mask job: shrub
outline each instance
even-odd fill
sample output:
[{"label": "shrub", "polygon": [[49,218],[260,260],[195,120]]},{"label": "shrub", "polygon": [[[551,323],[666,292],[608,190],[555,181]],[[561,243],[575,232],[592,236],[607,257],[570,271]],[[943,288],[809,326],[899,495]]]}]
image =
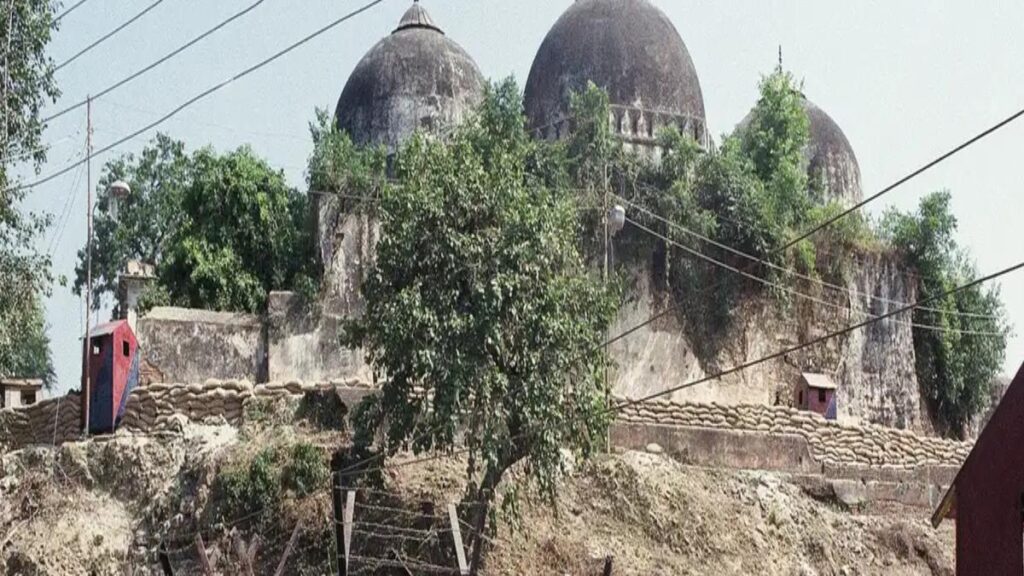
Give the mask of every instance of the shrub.
[{"label": "shrub", "polygon": [[328,484],[329,470],[322,451],[318,448],[308,443],[300,443],[293,446],[291,451],[290,460],[283,475],[284,487],[300,497],[309,495]]},{"label": "shrub", "polygon": [[228,467],[219,474],[217,482],[222,497],[221,516],[226,520],[231,520],[244,515],[255,514],[262,516],[264,512],[275,509],[280,497],[279,455],[275,449],[267,448],[258,453],[246,466]]}]

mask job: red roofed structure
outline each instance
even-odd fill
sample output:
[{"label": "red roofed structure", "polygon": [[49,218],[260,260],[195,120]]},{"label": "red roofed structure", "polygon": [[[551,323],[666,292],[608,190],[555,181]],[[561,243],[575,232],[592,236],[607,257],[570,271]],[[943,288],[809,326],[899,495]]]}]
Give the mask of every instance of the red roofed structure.
[{"label": "red roofed structure", "polygon": [[[88,431],[95,434],[113,432],[123,415],[128,397],[139,382],[140,358],[137,340],[126,319],[94,327],[91,331],[83,353],[92,355],[89,364],[89,378],[87,383],[83,377],[83,405],[81,414],[83,426],[87,426]],[[83,356],[83,368],[86,361]]]},{"label": "red roofed structure", "polygon": [[956,572],[958,576],[981,575],[1024,576],[1024,365],[1022,365],[934,514],[931,523],[936,527],[946,518],[956,519]]}]

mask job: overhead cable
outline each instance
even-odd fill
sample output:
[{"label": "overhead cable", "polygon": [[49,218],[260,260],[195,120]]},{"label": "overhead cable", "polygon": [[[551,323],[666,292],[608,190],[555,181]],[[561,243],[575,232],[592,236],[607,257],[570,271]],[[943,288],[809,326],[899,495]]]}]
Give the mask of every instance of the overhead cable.
[{"label": "overhead cable", "polygon": [[923,304],[940,300],[1014,272],[1024,268],[1024,260],[1005,269],[956,287],[920,301],[891,311],[881,315],[810,340],[802,344],[799,344],[696,380],[637,399],[625,401],[616,405],[611,411],[616,412],[628,407],[640,404],[735,373],[742,371],[805,349],[893,317],[911,310]]},{"label": "overhead cable", "polygon": [[[769,287],[780,290],[806,300],[852,314],[858,314],[871,318],[877,315],[837,304],[809,295],[742,270],[729,264],[716,259],[657,232],[627,216],[625,220],[643,231],[711,264]],[[965,330],[910,322],[894,321],[894,323],[920,329],[938,332],[990,337],[1004,337],[1005,333]]]},{"label": "overhead cable", "polygon": [[56,16],[54,18],[52,22],[53,24],[57,24],[59,22],[65,17],[83,4],[89,0],[80,0]]},{"label": "overhead cable", "polygon": [[[173,50],[164,56],[98,92],[92,96],[93,100],[104,96],[148,72],[185,51],[196,44],[262,4],[266,0],[258,0],[207,30],[186,43]],[[84,99],[42,119],[44,124],[86,105],[89,99]]]},{"label": "overhead cable", "polygon": [[[108,145],[101,148],[93,153],[92,157],[98,156],[110,151],[162,124],[187,108],[238,80],[273,62],[297,48],[343,23],[384,2],[386,0],[373,0],[360,8],[337,19],[269,57],[200,93],[181,104],[158,119]],[[72,170],[78,165],[89,159],[71,164],[33,182],[16,187],[16,189],[32,188],[52,180]]]},{"label": "overhead cable", "polygon": [[93,49],[112,37],[132,24],[163,2],[163,0],[155,0],[155,1],[133,17],[123,23],[85,47],[71,57],[56,65],[53,70],[54,72],[58,71],[76,60],[80,57]]},{"label": "overhead cable", "polygon": [[[871,300],[903,306],[906,302],[891,299],[855,290],[822,280],[773,263],[742,251],[698,233],[647,209],[637,203],[615,194],[611,195],[626,203],[633,208],[683,233],[739,256],[764,265],[783,273],[856,297],[865,297]],[[929,307],[922,307],[917,309],[930,312],[982,319],[998,319],[996,316],[966,312],[950,311]]]},{"label": "overhead cable", "polygon": [[[943,299],[963,291],[1012,273],[1024,269],[1024,260],[1009,267],[898,309],[893,310],[884,314],[824,335],[804,343],[781,350],[695,380],[634,400],[623,401],[603,411],[607,415],[614,414],[632,406],[640,404],[715,380],[734,373],[740,372],[864,328],[910,310],[916,307]],[[469,448],[462,448],[393,464],[390,469],[410,466],[465,454],[469,452]],[[386,471],[385,467],[369,468],[341,474],[347,476],[359,475],[367,472]],[[513,438],[523,438],[527,434],[520,434]]]}]

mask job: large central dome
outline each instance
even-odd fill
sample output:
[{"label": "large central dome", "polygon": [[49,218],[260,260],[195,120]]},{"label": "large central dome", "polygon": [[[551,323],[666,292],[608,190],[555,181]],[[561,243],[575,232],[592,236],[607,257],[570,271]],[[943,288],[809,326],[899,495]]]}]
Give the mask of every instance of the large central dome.
[{"label": "large central dome", "polygon": [[455,125],[482,99],[484,79],[473,59],[456,43],[448,38],[419,4],[415,3],[405,14],[396,30],[370,50],[353,71],[339,99],[336,116],[339,127],[349,133],[355,143],[361,145],[383,145],[393,153],[415,130],[442,131]]},{"label": "large central dome", "polygon": [[532,67],[525,90],[525,106],[531,128],[542,138],[563,138],[570,126],[568,121],[570,95],[585,89],[589,80],[608,92],[613,110],[613,130],[624,140],[640,148],[653,146],[658,130],[669,125],[676,125],[702,144],[707,144],[704,102],[696,70],[680,35],[667,16],[647,0],[578,0],[560,18],[543,41]]}]

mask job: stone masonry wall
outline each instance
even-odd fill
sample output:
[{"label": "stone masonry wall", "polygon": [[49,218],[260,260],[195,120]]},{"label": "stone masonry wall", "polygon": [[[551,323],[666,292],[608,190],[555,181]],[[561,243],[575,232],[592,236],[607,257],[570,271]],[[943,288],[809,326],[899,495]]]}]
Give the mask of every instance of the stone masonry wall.
[{"label": "stone masonry wall", "polygon": [[[655,280],[650,255],[629,253],[637,248],[628,228],[616,239],[617,271],[630,279],[630,293],[609,331],[611,335],[630,333],[609,346],[615,366],[610,375],[614,393],[627,398],[643,397],[803,343],[899,307],[898,302],[914,302],[917,290],[898,255],[889,253],[866,254],[840,263],[850,268],[839,290],[811,282],[786,282],[787,286],[804,296],[788,295],[786,304],[772,296],[752,296],[738,303],[734,311],[735,322],[721,338],[723,344],[716,352],[703,352],[689,334],[685,312],[667,313],[652,323],[645,323],[652,317],[671,310],[677,303],[669,291]],[[687,402],[772,405],[789,401],[802,371],[829,374],[837,384],[838,412],[841,420],[873,423],[928,433],[932,430],[923,409],[916,374],[910,314],[879,322],[773,361],[672,393],[671,400]],[[822,266],[832,266],[823,256]]]},{"label": "stone masonry wall", "polygon": [[262,319],[254,315],[165,307],[153,309],[138,321],[138,337],[144,362],[158,373],[161,381],[182,382],[202,381],[208,378],[247,380],[257,382],[266,380],[266,341]]}]

